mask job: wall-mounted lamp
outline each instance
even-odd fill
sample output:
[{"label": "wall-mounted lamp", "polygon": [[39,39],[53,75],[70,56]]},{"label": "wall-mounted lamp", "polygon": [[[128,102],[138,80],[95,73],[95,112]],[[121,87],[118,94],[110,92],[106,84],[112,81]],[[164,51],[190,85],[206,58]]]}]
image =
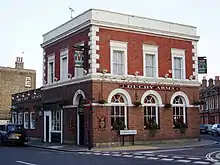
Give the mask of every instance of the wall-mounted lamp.
[{"label": "wall-mounted lamp", "polygon": [[14,97],[12,95],[11,99],[14,100]]},{"label": "wall-mounted lamp", "polygon": [[30,93],[28,93],[28,96],[30,96]]},{"label": "wall-mounted lamp", "polygon": [[24,97],[24,94],[22,94],[22,97]]},{"label": "wall-mounted lamp", "polygon": [[35,90],[34,95],[36,95],[36,91]]},{"label": "wall-mounted lamp", "polygon": [[17,98],[19,98],[19,95],[17,95]]}]

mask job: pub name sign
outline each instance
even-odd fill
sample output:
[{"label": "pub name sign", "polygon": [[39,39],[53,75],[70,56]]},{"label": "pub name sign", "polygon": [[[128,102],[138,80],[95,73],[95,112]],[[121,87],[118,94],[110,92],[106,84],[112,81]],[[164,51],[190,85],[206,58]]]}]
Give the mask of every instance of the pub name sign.
[{"label": "pub name sign", "polygon": [[155,90],[170,91],[177,91],[181,89],[179,87],[171,86],[167,86],[151,85],[139,85],[127,84],[123,84],[119,86],[122,88],[136,89],[140,89]]}]

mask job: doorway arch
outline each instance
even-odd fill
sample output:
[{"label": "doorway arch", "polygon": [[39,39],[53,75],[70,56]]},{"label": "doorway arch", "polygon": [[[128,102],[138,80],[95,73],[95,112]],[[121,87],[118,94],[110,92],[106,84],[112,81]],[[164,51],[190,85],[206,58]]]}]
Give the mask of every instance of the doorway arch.
[{"label": "doorway arch", "polygon": [[84,145],[84,122],[85,124],[84,119],[84,108],[79,108],[80,102],[87,97],[85,97],[85,93],[80,89],[78,89],[75,93],[73,97],[73,104],[76,108],[77,110],[76,114],[76,118],[77,132],[76,131],[77,137],[76,135],[77,139],[76,139],[77,141],[77,145]]}]

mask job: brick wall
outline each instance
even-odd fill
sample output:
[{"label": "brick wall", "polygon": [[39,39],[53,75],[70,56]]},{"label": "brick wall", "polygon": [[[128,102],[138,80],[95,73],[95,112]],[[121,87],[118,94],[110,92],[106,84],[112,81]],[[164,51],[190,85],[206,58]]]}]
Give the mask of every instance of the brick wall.
[{"label": "brick wall", "polygon": [[[69,48],[68,49],[68,53],[69,51],[68,58],[69,65],[68,68],[68,73],[71,73],[74,77],[74,59],[73,55],[74,53],[74,49],[72,46],[83,41],[86,43],[84,44],[88,44],[89,37],[88,36],[89,30],[87,29],[80,32],[74,34],[62,40],[58,41],[52,45],[48,46],[45,48],[44,48],[46,53],[46,57],[44,65],[45,66],[44,75],[45,75],[44,80],[47,81],[47,56],[52,54],[55,53],[55,78],[56,76],[59,80],[60,78],[60,53],[61,49]],[[85,58],[85,69],[88,70],[88,56],[86,53]]]},{"label": "brick wall", "polygon": [[[15,93],[21,92],[33,89],[37,88],[36,87],[36,71],[32,70],[20,69],[11,68],[1,67],[0,70],[0,113],[0,120],[3,119],[9,119],[10,117],[9,113],[11,106],[11,95]],[[25,87],[25,77],[31,77],[31,87],[29,88]]]},{"label": "brick wall", "polygon": [[[149,136],[149,131],[144,129],[144,108],[138,107],[128,107],[128,125],[129,129],[134,129],[138,131],[138,133],[135,137],[135,141],[158,140],[174,139],[183,138],[194,138],[199,136],[199,124],[200,120],[199,115],[199,109],[196,107],[187,107],[187,121],[188,127],[187,131],[185,135],[181,135],[178,129],[173,129],[173,112],[172,108],[166,109],[162,107],[159,107],[159,119],[160,129],[157,133],[153,138]],[[98,107],[94,107],[93,114],[93,137],[94,143],[112,143],[119,142],[120,138],[115,131],[111,130],[111,107],[100,107],[96,106]],[[188,97],[190,104],[193,104],[194,100],[198,100],[198,87],[193,87],[181,86],[180,91],[184,92]],[[114,89],[119,88],[119,83],[103,83],[103,96],[104,100],[107,100],[109,95]],[[171,96],[177,91],[164,92],[166,91],[157,91],[160,95],[162,99],[163,104],[170,102]],[[95,100],[99,100],[101,88],[100,82],[93,82],[93,96]],[[99,125],[99,121],[100,117],[104,117],[106,120],[106,128],[100,129]],[[125,89],[131,97],[132,101],[135,101],[135,93],[134,89]],[[138,89],[137,92],[139,101],[146,90],[142,89]]]},{"label": "brick wall", "polygon": [[112,40],[128,42],[128,74],[133,75],[136,71],[140,71],[140,75],[143,75],[143,57],[142,44],[150,44],[154,45],[159,46],[158,51],[158,57],[159,77],[163,77],[170,69],[172,70],[171,48],[184,49],[186,50],[185,58],[186,66],[186,76],[188,79],[190,75],[193,75],[193,71],[192,48],[193,48],[192,41],[183,40],[179,39],[169,38],[162,37],[145,34],[115,30],[100,28],[98,34],[100,40],[97,44],[99,45],[99,49],[98,53],[100,56],[99,62],[100,66],[100,71],[104,69],[110,70],[110,40]]}]

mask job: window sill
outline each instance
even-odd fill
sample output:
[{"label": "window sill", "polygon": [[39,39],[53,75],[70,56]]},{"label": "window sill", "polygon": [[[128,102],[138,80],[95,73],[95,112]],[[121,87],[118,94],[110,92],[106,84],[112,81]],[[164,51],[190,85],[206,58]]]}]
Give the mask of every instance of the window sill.
[{"label": "window sill", "polygon": [[[177,127],[173,126],[173,129],[179,129],[181,128]],[[184,128],[188,129],[188,126],[187,126]]]},{"label": "window sill", "polygon": [[61,131],[51,131],[51,133],[61,133]]}]

